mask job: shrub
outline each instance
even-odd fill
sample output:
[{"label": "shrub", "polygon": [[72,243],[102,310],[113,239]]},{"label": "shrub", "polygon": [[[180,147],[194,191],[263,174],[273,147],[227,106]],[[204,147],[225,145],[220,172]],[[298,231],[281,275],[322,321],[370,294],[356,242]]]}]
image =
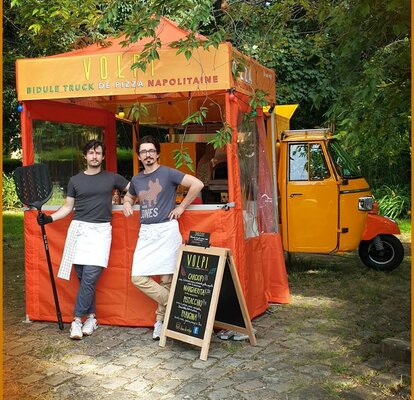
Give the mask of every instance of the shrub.
[{"label": "shrub", "polygon": [[393,187],[388,186],[384,186],[374,191],[374,195],[378,202],[379,212],[381,215],[385,215],[393,219],[400,218],[404,218],[410,215],[411,204],[411,200],[410,185],[402,186],[398,185]]},{"label": "shrub", "polygon": [[9,174],[13,172],[16,168],[22,166],[22,161],[19,159],[17,159],[3,158],[3,172],[7,174]]},{"label": "shrub", "polygon": [[23,206],[19,199],[17,195],[13,178],[11,174],[7,174],[3,173],[3,185],[2,189],[3,203],[3,209],[8,210],[18,208]]}]

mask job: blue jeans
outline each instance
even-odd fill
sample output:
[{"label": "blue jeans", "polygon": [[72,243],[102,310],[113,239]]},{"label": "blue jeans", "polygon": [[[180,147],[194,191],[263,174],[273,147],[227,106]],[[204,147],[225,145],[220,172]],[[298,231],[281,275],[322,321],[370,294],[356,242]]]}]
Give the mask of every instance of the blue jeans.
[{"label": "blue jeans", "polygon": [[104,268],[99,266],[81,265],[74,265],[76,273],[80,283],[80,287],[77,294],[74,311],[74,317],[82,317],[91,313],[95,313],[96,309],[96,295],[95,297],[96,284],[98,280],[104,269]]}]

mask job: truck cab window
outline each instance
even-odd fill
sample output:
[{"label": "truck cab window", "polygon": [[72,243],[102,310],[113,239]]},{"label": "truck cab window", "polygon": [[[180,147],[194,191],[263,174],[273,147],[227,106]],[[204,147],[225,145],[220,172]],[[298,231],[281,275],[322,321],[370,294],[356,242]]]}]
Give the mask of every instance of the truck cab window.
[{"label": "truck cab window", "polygon": [[321,180],[329,178],[330,174],[322,148],[320,144],[310,144],[310,180]]},{"label": "truck cab window", "polygon": [[304,181],[309,180],[308,167],[308,146],[305,144],[291,144],[289,147],[289,181]]},{"label": "truck cab window", "polygon": [[344,151],[337,140],[328,142],[328,152],[334,164],[336,170],[339,175],[343,178],[347,179],[358,178],[362,177],[361,173],[358,167],[354,165],[354,163],[350,156]]},{"label": "truck cab window", "polygon": [[328,178],[330,175],[321,145],[317,143],[311,144],[290,144],[289,149],[289,181],[319,181]]}]

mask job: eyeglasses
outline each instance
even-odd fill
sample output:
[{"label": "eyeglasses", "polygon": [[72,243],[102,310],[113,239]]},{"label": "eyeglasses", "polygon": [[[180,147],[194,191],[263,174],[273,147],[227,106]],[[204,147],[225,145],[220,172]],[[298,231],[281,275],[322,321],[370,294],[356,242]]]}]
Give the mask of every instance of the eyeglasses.
[{"label": "eyeglasses", "polygon": [[138,155],[139,154],[141,156],[145,156],[147,154],[154,155],[158,152],[157,151],[156,149],[151,149],[147,150],[143,150],[139,151]]}]

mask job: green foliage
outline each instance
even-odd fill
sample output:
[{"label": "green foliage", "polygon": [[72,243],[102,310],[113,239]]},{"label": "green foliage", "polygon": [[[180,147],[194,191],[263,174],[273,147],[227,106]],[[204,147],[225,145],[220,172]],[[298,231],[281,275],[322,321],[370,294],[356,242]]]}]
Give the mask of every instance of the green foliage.
[{"label": "green foliage", "polygon": [[149,112],[147,107],[145,104],[137,102],[138,103],[135,103],[131,109],[131,117],[133,121],[139,121],[142,116],[147,116]]},{"label": "green foliage", "polygon": [[15,209],[23,206],[19,199],[17,195],[15,186],[14,181],[12,175],[3,173],[2,189],[3,209],[8,210]]},{"label": "green foliage", "polygon": [[9,8],[17,10],[14,16],[14,22],[19,28],[19,36],[28,38],[35,50],[45,55],[54,54],[59,52],[66,51],[71,47],[78,47],[92,42],[100,37],[99,33],[96,29],[98,21],[101,17],[100,2],[96,0],[84,0],[81,2],[78,0],[61,0],[54,2],[31,0],[11,0]]},{"label": "green foliage", "polygon": [[208,142],[208,144],[212,144],[214,149],[221,148],[225,146],[226,144],[231,143],[232,134],[232,130],[230,125],[226,122],[225,121],[223,128],[215,132],[215,135],[212,140]]},{"label": "green foliage", "polygon": [[237,80],[241,74],[245,71],[246,65],[246,59],[237,56],[233,54],[233,56],[231,68],[232,76],[234,80]]},{"label": "green foliage", "polygon": [[393,219],[400,218],[405,218],[410,215],[411,205],[411,193],[410,186],[396,186],[395,187],[383,186],[375,191],[374,194],[378,200],[379,214],[387,216]]},{"label": "green foliage", "polygon": [[192,113],[185,119],[182,123],[183,126],[188,124],[191,123],[196,123],[202,125],[203,125],[203,121],[206,117],[208,111],[208,107],[201,106],[199,110]]},{"label": "green foliage", "polygon": [[320,9],[320,18],[324,20],[323,29],[330,38],[328,48],[333,55],[331,72],[329,78],[335,89],[335,96],[325,115],[330,120],[334,122],[348,149],[358,161],[369,181],[375,187],[383,185],[405,185],[409,183],[410,159],[410,106],[407,100],[410,96],[411,79],[410,74],[410,36],[409,3],[404,0],[397,0],[385,5],[371,0],[361,1],[338,1],[333,8],[330,2],[326,2]]},{"label": "green foliage", "polygon": [[180,168],[184,163],[193,173],[194,171],[194,166],[193,161],[191,157],[188,152],[188,148],[182,148],[173,151],[173,158],[175,161],[175,168]]},{"label": "green foliage", "polygon": [[[127,2],[119,0],[84,0],[81,7],[79,1],[61,0],[53,3],[36,0],[5,0],[4,5],[4,104],[3,111],[4,129],[3,154],[8,154],[20,145],[19,115],[16,111],[14,60],[20,57],[33,57],[54,54],[105,39],[106,35],[125,35],[124,45],[144,38],[148,39],[140,58],[133,67],[145,70],[150,62],[159,58],[160,42],[155,33],[160,17],[164,16],[176,22],[180,28],[189,30],[189,35],[184,39],[169,44],[188,59],[199,44],[207,49],[217,47],[220,42],[226,40],[243,53],[276,70],[277,76],[277,104],[299,103],[300,107],[292,119],[291,128],[311,128],[326,125],[333,126],[348,150],[357,161],[372,186],[406,186],[410,181],[411,158],[410,141],[411,110],[409,101],[411,84],[410,65],[410,4],[408,0],[394,0],[386,3],[373,0],[274,1],[150,0]],[[245,67],[243,62],[233,56],[232,69],[233,77],[238,77]],[[217,147],[226,142],[232,133],[223,128],[217,134]],[[204,117],[200,113],[188,117],[202,122]],[[200,39],[196,32],[202,33],[207,39]],[[248,118],[253,118],[254,106]]]},{"label": "green foliage", "polygon": [[133,154],[132,154],[133,152],[131,148],[120,148],[118,147],[116,152],[117,156],[117,160],[118,162],[120,161],[124,162],[125,161],[130,161],[132,158]]},{"label": "green foliage", "polygon": [[17,159],[3,158],[3,172],[7,174],[11,174],[16,168],[22,166],[22,161],[19,159]]},{"label": "green foliage", "polygon": [[411,233],[412,229],[412,225],[411,218],[409,219],[404,218],[404,219],[399,218],[398,220],[397,218],[397,223],[400,229],[401,233]]}]

